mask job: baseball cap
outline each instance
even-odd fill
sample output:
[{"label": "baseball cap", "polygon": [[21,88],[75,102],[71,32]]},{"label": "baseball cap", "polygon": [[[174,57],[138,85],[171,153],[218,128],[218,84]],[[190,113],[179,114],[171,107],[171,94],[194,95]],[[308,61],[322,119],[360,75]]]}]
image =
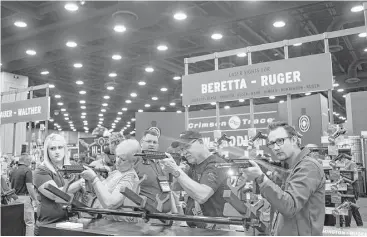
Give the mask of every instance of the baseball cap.
[{"label": "baseball cap", "polygon": [[188,131],[185,131],[180,134],[180,138],[176,141],[174,141],[171,145],[172,148],[176,148],[185,144],[187,144],[191,142],[192,140],[201,139],[202,137],[202,136],[199,132],[191,130],[186,130]]}]

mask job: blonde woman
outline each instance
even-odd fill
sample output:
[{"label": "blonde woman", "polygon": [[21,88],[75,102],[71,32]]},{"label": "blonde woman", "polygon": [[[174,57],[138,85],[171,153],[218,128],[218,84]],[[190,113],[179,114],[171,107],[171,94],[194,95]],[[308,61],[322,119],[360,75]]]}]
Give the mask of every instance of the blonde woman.
[{"label": "blonde woman", "polygon": [[[45,139],[44,148],[44,160],[36,169],[34,173],[34,184],[38,191],[40,204],[38,207],[37,214],[38,217],[35,230],[35,235],[38,235],[38,224],[48,224],[67,220],[67,215],[66,211],[62,209],[62,204],[56,202],[61,199],[45,189],[46,185],[52,185],[61,190],[65,187],[65,181],[57,170],[62,169],[63,165],[70,165],[70,160],[68,156],[66,141],[62,135],[52,133]],[[83,187],[85,187],[85,179],[80,179],[69,186],[68,193],[75,193]]]},{"label": "blonde woman", "polygon": [[[109,176],[104,180],[98,177],[96,173],[92,169],[85,167],[87,169],[80,174],[84,179],[90,181],[95,192],[98,200],[93,207],[100,208],[124,210],[124,206],[135,206],[133,202],[120,193],[121,187],[126,187],[139,194],[138,186],[137,184],[139,180],[136,172],[133,167],[137,159],[134,155],[135,153],[139,153],[141,150],[139,142],[135,140],[129,139],[121,142],[116,149],[116,170],[109,173]],[[135,218],[120,216],[115,216],[109,215],[104,217],[118,221],[136,222]],[[132,209],[125,209],[128,210]]]}]

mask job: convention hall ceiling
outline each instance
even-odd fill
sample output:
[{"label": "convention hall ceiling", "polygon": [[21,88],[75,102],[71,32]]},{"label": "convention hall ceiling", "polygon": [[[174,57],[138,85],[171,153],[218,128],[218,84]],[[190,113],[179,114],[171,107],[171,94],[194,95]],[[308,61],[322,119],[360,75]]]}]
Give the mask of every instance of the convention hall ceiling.
[{"label": "convention hall ceiling", "polygon": [[[363,11],[353,8],[363,3],[350,1],[296,1],[292,2],[230,1],[163,1],[159,2],[147,1],[77,1],[71,6],[68,2],[48,1],[1,1],[1,71],[28,76],[30,86],[49,83],[55,86],[50,90],[51,99],[51,114],[54,122],[64,130],[70,130],[73,126],[75,130],[84,131],[86,126],[91,132],[99,123],[108,128],[115,127],[115,132],[123,129],[126,134],[134,130],[134,117],[137,110],[150,111],[171,111],[184,111],[181,102],[181,77],[184,73],[184,58],[244,47],[317,34],[365,25]],[[367,86],[367,46],[366,35],[352,35],[330,40],[335,80],[338,85],[333,92],[335,110],[341,115],[335,116],[337,122],[343,121],[339,116],[345,116],[345,104],[343,95],[351,91],[364,90]],[[289,57],[296,57],[323,52],[323,42],[314,42],[289,47]],[[252,54],[253,63],[284,59],[284,51],[280,48]],[[235,67],[247,64],[247,57],[242,55],[219,59],[219,68]],[[214,61],[205,61],[190,65],[189,70],[191,74],[214,69]],[[274,99],[265,98],[255,99],[255,104],[270,103],[278,103],[286,98],[281,96]],[[223,103],[220,105],[238,106],[249,103],[247,99],[243,102],[235,101]],[[199,106],[191,106],[190,110],[211,109],[216,106],[208,104]],[[284,21],[285,27],[273,27],[274,21]],[[223,35],[221,39],[211,39],[214,33]],[[44,96],[45,91],[38,91],[35,96]],[[295,95],[294,98],[307,95]],[[85,113],[85,118],[80,117]]]}]

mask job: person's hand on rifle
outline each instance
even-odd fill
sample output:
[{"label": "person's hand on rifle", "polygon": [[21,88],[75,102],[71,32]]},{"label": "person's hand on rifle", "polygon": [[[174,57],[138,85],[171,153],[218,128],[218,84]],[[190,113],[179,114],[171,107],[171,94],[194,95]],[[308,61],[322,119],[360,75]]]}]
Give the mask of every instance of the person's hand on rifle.
[{"label": "person's hand on rifle", "polygon": [[81,177],[88,181],[93,182],[94,179],[99,177],[98,176],[91,168],[90,168],[86,166],[83,167],[87,170],[85,170],[81,173]]},{"label": "person's hand on rifle", "polygon": [[160,161],[160,165],[161,163],[164,167],[164,171],[168,173],[173,173],[178,170],[181,168],[176,164],[176,163],[172,156],[168,153],[165,153],[168,158],[166,158]]},{"label": "person's hand on rifle", "polygon": [[247,181],[251,181],[255,180],[255,179],[260,177],[263,173],[261,169],[256,162],[252,160],[248,160],[249,162],[252,166],[248,168],[242,169],[243,175]]}]

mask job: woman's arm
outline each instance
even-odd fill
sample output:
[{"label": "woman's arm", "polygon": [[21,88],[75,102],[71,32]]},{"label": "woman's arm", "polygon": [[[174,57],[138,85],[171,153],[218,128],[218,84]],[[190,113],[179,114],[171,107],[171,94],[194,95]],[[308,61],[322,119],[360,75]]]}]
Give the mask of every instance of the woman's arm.
[{"label": "woman's arm", "polygon": [[95,178],[92,184],[96,194],[99,201],[103,207],[104,208],[110,209],[114,209],[122,205],[124,200],[124,196],[120,192],[121,187],[126,187],[131,189],[133,188],[134,180],[134,176],[135,175],[129,174],[121,180],[112,193],[108,191],[108,188],[97,178]]}]

